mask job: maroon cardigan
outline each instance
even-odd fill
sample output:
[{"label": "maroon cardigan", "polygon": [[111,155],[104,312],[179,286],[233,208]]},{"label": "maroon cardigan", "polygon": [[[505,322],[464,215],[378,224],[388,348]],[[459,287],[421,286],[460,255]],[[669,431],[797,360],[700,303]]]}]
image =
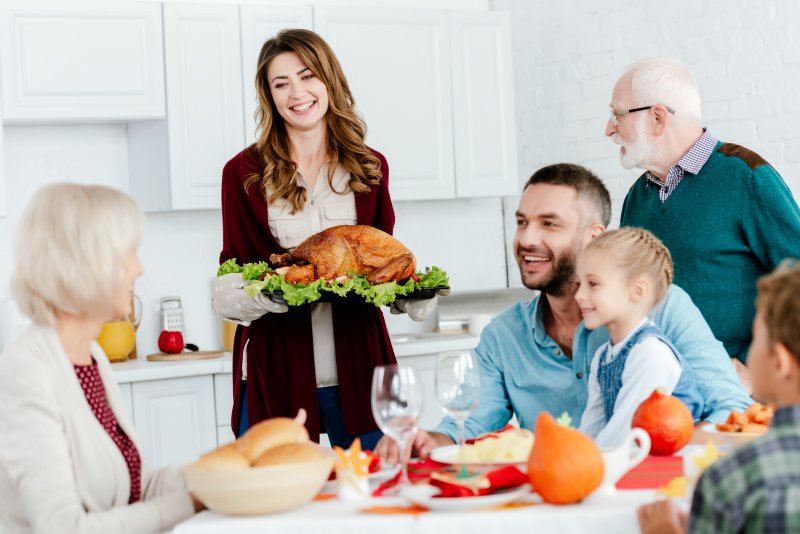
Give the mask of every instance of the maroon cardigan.
[{"label": "maroon cardigan", "polygon": [[[247,403],[250,425],[275,416],[293,417],[299,408],[305,408],[308,413],[306,426],[312,439],[319,441],[320,425],[309,306],[290,307],[288,312],[280,314],[268,313],[247,327],[238,326],[233,349],[233,406],[231,424],[235,434],[238,428],[242,351],[245,341],[249,339],[247,367]],[[348,434],[357,435],[377,429],[371,411],[370,393],[372,373],[376,365],[397,363],[381,311],[371,304],[343,299],[332,303],[335,352],[344,422]],[[270,231],[268,223],[268,205],[259,186],[254,184],[247,194],[243,184],[248,176],[261,170],[261,165],[251,147],[234,156],[224,167],[222,181],[223,246],[219,262],[236,257],[238,263],[265,261],[273,253],[285,252]],[[380,185],[372,187],[370,192],[355,195],[357,224],[372,226],[391,234],[394,226],[394,212],[388,189],[388,165],[383,155],[373,150],[380,162],[382,177]]]}]

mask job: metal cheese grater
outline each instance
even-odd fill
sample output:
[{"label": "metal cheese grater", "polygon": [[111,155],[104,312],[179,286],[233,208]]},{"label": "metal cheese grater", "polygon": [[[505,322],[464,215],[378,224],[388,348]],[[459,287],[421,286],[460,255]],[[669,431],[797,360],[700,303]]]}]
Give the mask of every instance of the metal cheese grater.
[{"label": "metal cheese grater", "polygon": [[184,323],[183,312],[180,297],[174,296],[169,296],[160,298],[160,313],[162,330],[169,331],[177,331],[184,332]]}]

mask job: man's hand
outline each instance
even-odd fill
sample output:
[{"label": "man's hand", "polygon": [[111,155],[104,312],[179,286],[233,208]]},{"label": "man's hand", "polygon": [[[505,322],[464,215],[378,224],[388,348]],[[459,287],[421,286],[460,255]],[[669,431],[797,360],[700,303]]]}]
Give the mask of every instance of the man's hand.
[{"label": "man's hand", "polygon": [[638,519],[642,534],[684,534],[687,530],[687,514],[683,511],[673,502],[669,500],[663,500],[657,502],[642,506],[637,511]]},{"label": "man's hand", "polygon": [[[418,430],[411,444],[410,450],[405,453],[410,456],[414,455],[423,460],[429,456],[432,449],[442,446],[455,444],[447,435],[433,432],[429,433],[423,430]],[[399,460],[399,449],[395,441],[387,436],[381,438],[376,447],[374,453],[379,456],[381,460],[389,464],[397,464]]]}]

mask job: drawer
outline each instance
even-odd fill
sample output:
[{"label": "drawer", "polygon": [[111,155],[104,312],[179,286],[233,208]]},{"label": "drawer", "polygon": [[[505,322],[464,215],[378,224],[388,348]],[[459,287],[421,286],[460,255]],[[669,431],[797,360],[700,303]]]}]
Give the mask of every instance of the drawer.
[{"label": "drawer", "polygon": [[226,425],[217,427],[217,445],[218,447],[232,442],[236,439],[231,429],[230,425]]},{"label": "drawer", "polygon": [[229,426],[232,411],[233,401],[232,374],[227,373],[223,374],[214,374],[214,390],[216,417],[217,425],[220,426],[224,425]]}]

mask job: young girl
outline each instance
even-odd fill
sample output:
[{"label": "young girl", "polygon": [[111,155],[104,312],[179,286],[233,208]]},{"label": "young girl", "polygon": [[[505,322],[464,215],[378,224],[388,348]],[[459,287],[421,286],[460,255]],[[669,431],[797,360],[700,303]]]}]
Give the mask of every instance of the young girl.
[{"label": "young girl", "polygon": [[598,348],[591,365],[587,405],[579,429],[595,439],[601,449],[620,445],[631,429],[631,420],[636,409],[656,388],[662,387],[684,402],[697,422],[702,414],[703,401],[698,391],[693,371],[683,357],[665,337],[662,331],[648,319],[648,314],[664,296],[673,277],[673,267],[670,253],[663,243],[648,231],[636,228],[623,228],[602,234],[588,244],[578,259],[576,271],[581,285],[575,297],[581,309],[585,327],[592,330],[606,325],[610,340]]}]

